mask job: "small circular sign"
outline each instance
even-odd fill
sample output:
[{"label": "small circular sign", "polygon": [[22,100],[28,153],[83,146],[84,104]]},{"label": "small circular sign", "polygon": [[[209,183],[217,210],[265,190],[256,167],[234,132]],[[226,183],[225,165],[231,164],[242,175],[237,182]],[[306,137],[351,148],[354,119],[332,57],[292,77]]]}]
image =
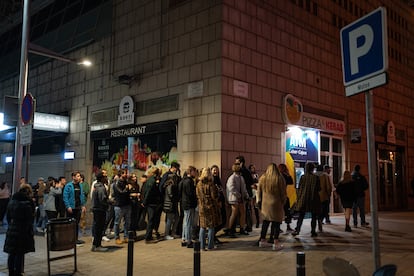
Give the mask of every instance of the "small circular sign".
[{"label": "small circular sign", "polygon": [[33,118],[34,109],[33,106],[33,96],[29,93],[27,93],[23,99],[22,104],[21,112],[21,116],[23,124],[27,124],[31,122]]},{"label": "small circular sign", "polygon": [[122,98],[119,105],[119,114],[121,115],[132,114],[134,110],[134,101],[132,97],[130,96],[126,96]]}]

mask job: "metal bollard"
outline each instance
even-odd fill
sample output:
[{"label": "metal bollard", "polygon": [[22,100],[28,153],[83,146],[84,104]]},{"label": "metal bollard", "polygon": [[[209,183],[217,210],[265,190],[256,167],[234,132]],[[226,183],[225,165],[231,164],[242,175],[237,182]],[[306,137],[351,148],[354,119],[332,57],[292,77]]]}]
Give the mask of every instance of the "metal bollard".
[{"label": "metal bollard", "polygon": [[128,246],[127,265],[127,276],[132,276],[133,274],[133,258],[134,248],[134,233],[133,231],[129,231],[128,234]]},{"label": "metal bollard", "polygon": [[198,241],[194,242],[194,276],[200,276],[200,243],[201,242]]},{"label": "metal bollard", "polygon": [[297,276],[304,276],[306,275],[305,270],[305,253],[303,252],[298,252],[297,255]]}]

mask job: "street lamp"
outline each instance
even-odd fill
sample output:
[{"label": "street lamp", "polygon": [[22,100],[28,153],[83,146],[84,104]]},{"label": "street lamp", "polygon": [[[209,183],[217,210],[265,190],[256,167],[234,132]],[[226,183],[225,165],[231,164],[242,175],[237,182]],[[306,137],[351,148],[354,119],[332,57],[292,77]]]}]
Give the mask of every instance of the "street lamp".
[{"label": "street lamp", "polygon": [[[20,61],[19,87],[18,100],[18,121],[16,127],[15,152],[15,158],[13,176],[13,182],[12,189],[13,193],[19,189],[22,164],[23,150],[23,146],[21,143],[20,135],[22,127],[22,100],[26,96],[27,92],[28,68],[28,52],[39,55],[59,60],[66,62],[78,64],[79,65],[90,66],[93,64],[88,60],[79,61],[54,52],[50,50],[29,42],[30,18],[30,0],[23,0],[24,4],[23,7],[22,30],[21,54]],[[27,158],[28,153],[26,153]]]},{"label": "street lamp", "polygon": [[92,65],[91,61],[86,59],[80,60],[72,59],[70,58],[50,50],[36,44],[32,43],[28,43],[28,52],[34,54],[51,58],[70,63],[74,63],[78,65],[82,65],[88,67]]}]

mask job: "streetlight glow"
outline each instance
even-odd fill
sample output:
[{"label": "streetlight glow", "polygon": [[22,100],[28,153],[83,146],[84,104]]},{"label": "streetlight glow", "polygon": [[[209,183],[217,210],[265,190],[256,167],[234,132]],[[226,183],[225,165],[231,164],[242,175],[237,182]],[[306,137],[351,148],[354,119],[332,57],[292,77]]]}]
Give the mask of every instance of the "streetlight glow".
[{"label": "streetlight glow", "polygon": [[88,67],[92,66],[92,62],[90,60],[86,59],[83,60],[77,63],[78,65],[82,65],[86,67]]},{"label": "streetlight glow", "polygon": [[69,63],[73,63],[87,67],[88,67],[92,66],[92,62],[88,59],[78,60],[73,59],[61,54],[60,54],[48,49],[33,43],[28,43],[28,52],[33,54],[50,58],[58,60]]}]

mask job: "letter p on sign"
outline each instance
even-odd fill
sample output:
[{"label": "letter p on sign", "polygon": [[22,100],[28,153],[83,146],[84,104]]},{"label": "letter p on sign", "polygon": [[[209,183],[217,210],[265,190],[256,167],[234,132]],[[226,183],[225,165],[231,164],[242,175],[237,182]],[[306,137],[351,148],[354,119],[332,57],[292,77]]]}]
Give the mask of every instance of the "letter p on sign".
[{"label": "letter p on sign", "polygon": [[341,41],[342,61],[344,86],[346,87],[378,75],[386,71],[388,64],[388,55],[386,17],[386,11],[384,7],[380,7],[372,12],[342,28],[340,34]]},{"label": "letter p on sign", "polygon": [[349,44],[350,58],[351,74],[354,75],[359,72],[359,64],[358,62],[360,57],[367,55],[372,46],[374,39],[374,33],[372,29],[369,25],[365,24],[358,28],[349,32]]}]

